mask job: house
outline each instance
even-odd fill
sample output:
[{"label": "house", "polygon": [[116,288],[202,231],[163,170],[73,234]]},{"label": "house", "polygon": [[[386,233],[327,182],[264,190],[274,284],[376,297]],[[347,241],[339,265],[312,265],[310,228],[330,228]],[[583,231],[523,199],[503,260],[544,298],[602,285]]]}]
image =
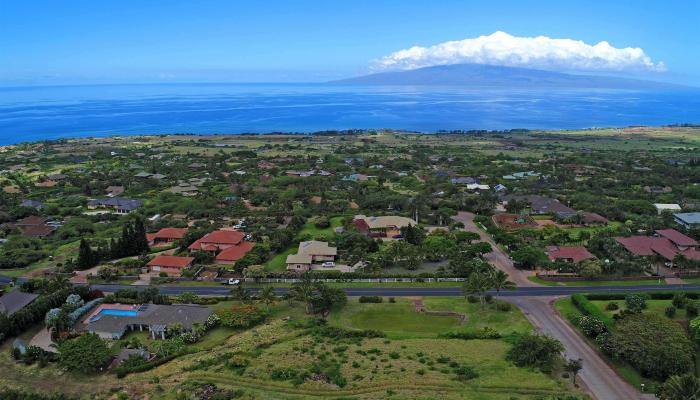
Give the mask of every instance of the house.
[{"label": "house", "polygon": [[191,267],[194,260],[194,257],[183,257],[167,255],[158,255],[146,265],[151,273],[159,274],[164,272],[169,276],[180,277],[184,269]]},{"label": "house", "polygon": [[698,243],[693,239],[673,229],[655,230],[655,236],[643,236],[621,237],[615,238],[626,250],[636,256],[647,257],[653,257],[657,256],[662,258],[671,263],[677,255],[682,255],[691,260],[700,260],[700,252],[696,250]]},{"label": "house", "polygon": [[52,174],[47,176],[48,179],[55,182],[60,182],[68,178],[68,176],[64,174],[59,174]]},{"label": "house", "polygon": [[22,208],[23,207],[33,208],[39,211],[44,209],[47,207],[42,202],[34,200],[28,199],[30,200],[26,200],[19,204]]},{"label": "house", "polygon": [[522,172],[518,172],[508,175],[504,175],[502,178],[506,180],[519,180],[526,179],[532,177],[540,177],[541,175],[542,174],[532,171],[524,171]]},{"label": "house", "polygon": [[125,189],[123,186],[109,186],[106,188],[107,196],[108,197],[117,197],[124,193]]},{"label": "house", "polygon": [[48,224],[48,218],[37,216],[28,216],[15,222],[14,225],[16,227],[22,232],[23,236],[29,237],[40,238],[47,237],[54,233],[56,227]]},{"label": "house", "polygon": [[584,246],[548,246],[546,250],[549,260],[553,262],[558,261],[562,261],[570,263],[578,263],[589,259],[593,259],[596,257],[588,251]]},{"label": "house", "polygon": [[369,217],[362,215],[356,215],[352,222],[360,232],[373,237],[400,238],[401,232],[401,228],[417,224],[414,219],[400,216],[389,216]]},{"label": "house", "polygon": [[691,229],[700,226],[700,212],[691,212],[689,213],[677,213],[673,214],[675,222],[681,225],[687,229]]},{"label": "house", "polygon": [[608,219],[596,213],[590,212],[582,212],[581,215],[583,225],[587,226],[602,225],[606,225],[610,222]]},{"label": "house", "polygon": [[90,200],[87,205],[90,210],[101,208],[105,208],[114,210],[117,214],[127,214],[135,210],[143,205],[143,201],[139,200],[117,197],[110,198],[106,198],[100,199]]},{"label": "house", "polygon": [[182,238],[186,235],[188,230],[185,228],[163,228],[155,233],[147,234],[149,245],[153,246],[157,246],[170,244]]},{"label": "house", "polygon": [[137,174],[134,176],[138,178],[149,179],[153,179],[160,180],[166,178],[166,175],[155,173],[157,174],[153,174],[146,172],[141,172]]},{"label": "house", "polygon": [[217,230],[207,234],[190,245],[188,248],[190,252],[201,251],[211,252],[215,254],[215,262],[220,263],[232,263],[238,260],[244,256],[254,247],[254,243],[244,241],[245,233],[233,230]]},{"label": "house", "polygon": [[657,203],[655,203],[654,206],[656,209],[658,214],[660,215],[663,211],[668,211],[672,212],[681,211],[681,208],[679,204]]},{"label": "house", "polygon": [[189,197],[196,196],[199,192],[197,187],[193,185],[184,182],[163,191]]},{"label": "house", "polygon": [[457,176],[452,178],[451,177],[450,182],[453,184],[463,184],[467,185],[474,184],[478,183],[476,179],[472,177],[468,176]]},{"label": "house", "polygon": [[0,314],[5,314],[10,316],[32,303],[38,296],[37,294],[21,292],[18,288],[0,297]]},{"label": "house", "polygon": [[354,173],[356,174],[351,174],[342,178],[343,181],[359,182],[366,181],[370,178],[368,175],[360,174]]},{"label": "house", "polygon": [[507,190],[507,187],[505,185],[501,184],[498,184],[494,186],[494,190],[497,192],[501,192]]},{"label": "house", "polygon": [[303,272],[310,270],[314,265],[321,265],[325,262],[333,262],[337,254],[337,248],[329,246],[327,242],[313,241],[300,242],[297,254],[291,254],[287,256],[286,262],[288,271]]},{"label": "house", "polygon": [[167,305],[146,304],[138,305],[106,304],[101,304],[82,321],[83,329],[88,332],[96,334],[105,340],[120,340],[127,331],[148,331],[153,339],[160,338],[165,339],[165,334],[169,325],[180,324],[185,331],[191,331],[195,325],[203,325],[213,312],[210,308],[205,306],[185,304]]},{"label": "house", "polygon": [[489,190],[491,186],[483,184],[474,183],[472,184],[468,184],[466,185],[466,189],[472,191]]},{"label": "house", "polygon": [[573,209],[563,204],[558,200],[538,195],[508,195],[503,197],[504,204],[511,200],[523,201],[528,203],[532,213],[541,215],[544,214],[555,214],[562,218],[566,218],[574,216],[578,213]]}]

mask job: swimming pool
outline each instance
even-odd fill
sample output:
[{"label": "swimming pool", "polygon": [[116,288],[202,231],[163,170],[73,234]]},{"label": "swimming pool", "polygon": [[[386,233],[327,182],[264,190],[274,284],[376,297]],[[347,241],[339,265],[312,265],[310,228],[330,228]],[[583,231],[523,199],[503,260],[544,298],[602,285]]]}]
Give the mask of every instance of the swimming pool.
[{"label": "swimming pool", "polygon": [[138,314],[138,312],[133,310],[129,310],[107,309],[103,309],[98,313],[101,315],[112,315],[117,316],[132,317],[136,317]]}]

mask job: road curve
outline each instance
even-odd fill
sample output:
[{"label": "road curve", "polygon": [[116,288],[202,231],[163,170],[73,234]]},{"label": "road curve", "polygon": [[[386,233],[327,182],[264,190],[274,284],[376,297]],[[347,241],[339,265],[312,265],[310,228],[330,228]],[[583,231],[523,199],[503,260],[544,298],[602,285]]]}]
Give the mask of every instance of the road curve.
[{"label": "road curve", "polygon": [[519,307],[536,328],[540,331],[559,340],[564,346],[567,359],[581,359],[583,368],[578,375],[589,393],[597,400],[609,400],[656,399],[653,395],[640,393],[623,379],[613,370],[593,347],[553,309],[552,303],[557,297],[514,297],[507,300]]}]

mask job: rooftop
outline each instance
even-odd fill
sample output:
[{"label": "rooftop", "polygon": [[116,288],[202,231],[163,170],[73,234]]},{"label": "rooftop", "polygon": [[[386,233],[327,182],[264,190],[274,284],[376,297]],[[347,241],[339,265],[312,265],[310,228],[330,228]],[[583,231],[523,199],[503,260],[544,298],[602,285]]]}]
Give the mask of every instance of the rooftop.
[{"label": "rooftop", "polygon": [[26,293],[16,289],[6,294],[0,298],[0,313],[5,313],[9,316],[20,310],[26,306],[34,301],[39,295],[31,293]]}]

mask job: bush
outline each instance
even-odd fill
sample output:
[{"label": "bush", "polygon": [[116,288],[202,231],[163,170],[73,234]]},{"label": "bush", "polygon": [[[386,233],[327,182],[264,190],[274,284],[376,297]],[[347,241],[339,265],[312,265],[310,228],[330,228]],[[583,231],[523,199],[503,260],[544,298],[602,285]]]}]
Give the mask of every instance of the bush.
[{"label": "bush", "polygon": [[697,316],[699,316],[698,315],[700,311],[700,302],[696,301],[688,301],[685,306],[687,318],[693,318]]},{"label": "bush", "polygon": [[458,332],[450,332],[438,335],[442,338],[455,339],[469,340],[480,339],[499,339],[502,337],[500,333],[494,329],[489,327],[485,327],[480,330],[474,330]]},{"label": "bush", "polygon": [[241,305],[233,305],[231,309],[220,312],[217,314],[220,319],[220,324],[223,326],[233,328],[249,328],[263,322],[267,318],[267,313],[263,310],[253,305],[247,304]]},{"label": "bush", "polygon": [[389,303],[396,303],[395,297],[389,297]]},{"label": "bush", "polygon": [[477,372],[472,369],[471,367],[465,366],[459,366],[453,370],[457,376],[457,380],[464,381],[476,378],[479,376]]},{"label": "bush", "polygon": [[670,318],[674,318],[676,314],[676,307],[672,306],[670,306],[666,308],[664,312],[667,317]]},{"label": "bush", "polygon": [[537,368],[544,372],[551,372],[555,362],[560,356],[564,349],[563,345],[557,340],[548,336],[528,333],[529,334],[519,335],[515,337],[515,341],[511,349],[508,351],[507,358],[517,366],[522,367],[532,367]]},{"label": "bush", "polygon": [[605,324],[608,328],[612,327],[613,323],[612,319],[607,315],[601,311],[598,307],[591,303],[585,295],[581,294],[575,294],[571,296],[572,304],[584,315],[593,317],[599,320]]},{"label": "bush", "polygon": [[673,296],[672,303],[675,308],[682,309],[684,308],[688,300],[685,294],[683,293],[677,293]]},{"label": "bush", "polygon": [[625,296],[625,304],[627,309],[635,313],[639,313],[643,310],[647,308],[646,301],[648,297],[642,294],[629,294]]},{"label": "bush", "polygon": [[606,310],[610,311],[614,311],[619,309],[619,306],[617,302],[609,302],[606,306]]},{"label": "bush", "polygon": [[359,303],[382,303],[383,301],[383,297],[379,296],[360,296],[359,299]]},{"label": "bush", "polygon": [[594,338],[603,333],[607,332],[607,326],[600,320],[594,317],[584,315],[579,319],[578,324],[585,335],[589,337]]},{"label": "bush", "polygon": [[468,295],[467,297],[467,301],[472,304],[477,303],[479,302],[479,298],[476,296],[472,295]]},{"label": "bush", "polygon": [[58,346],[59,357],[59,361],[62,366],[71,371],[76,371],[84,373],[96,372],[98,368],[104,367],[112,356],[104,340],[95,334],[88,334],[83,336],[65,341]]},{"label": "bush", "polygon": [[613,357],[627,361],[644,376],[659,380],[664,380],[672,375],[680,375],[686,373],[693,368],[694,345],[686,336],[682,328],[674,322],[657,315],[633,314],[617,322],[615,329],[607,339],[604,347]]},{"label": "bush", "polygon": [[511,304],[506,302],[498,302],[496,305],[497,310],[500,311],[505,312],[509,312],[512,308]]}]

